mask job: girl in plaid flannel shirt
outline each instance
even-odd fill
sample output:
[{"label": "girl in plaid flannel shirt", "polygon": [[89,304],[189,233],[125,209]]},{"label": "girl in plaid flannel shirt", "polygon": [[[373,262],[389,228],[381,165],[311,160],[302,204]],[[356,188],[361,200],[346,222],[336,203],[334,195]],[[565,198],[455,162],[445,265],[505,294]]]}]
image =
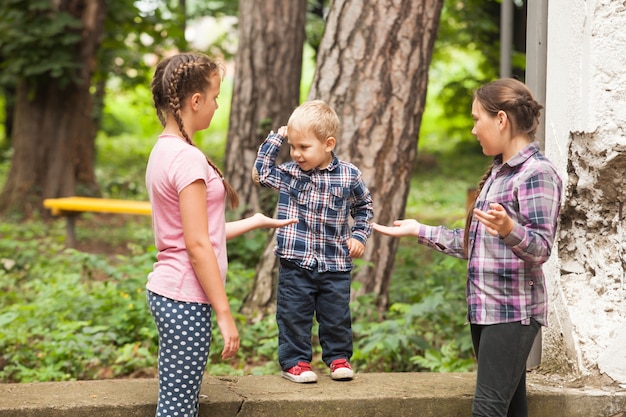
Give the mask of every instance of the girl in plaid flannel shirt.
[{"label": "girl in plaid flannel shirt", "polygon": [[468,260],[467,289],[468,316],[477,362],[477,380],[472,410],[473,417],[527,417],[526,380],[526,361],[540,326],[547,325],[547,294],[542,264],[549,258],[555,237],[560,206],[562,182],[554,166],[543,156],[534,140],[542,107],[523,83],[513,79],[500,79],[483,86],[476,91],[472,107],[474,123],[472,134],[476,136],[485,155],[494,157],[493,162],[481,180],[477,197],[468,214],[465,230],[424,225],[412,219],[396,221],[391,227],[374,224],[374,230],[390,236],[416,236],[419,242],[443,253]]}]

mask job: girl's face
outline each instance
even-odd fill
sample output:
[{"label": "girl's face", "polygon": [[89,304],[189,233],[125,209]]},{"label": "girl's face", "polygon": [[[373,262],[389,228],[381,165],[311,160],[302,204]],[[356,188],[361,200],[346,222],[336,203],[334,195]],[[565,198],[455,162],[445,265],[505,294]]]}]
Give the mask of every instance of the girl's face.
[{"label": "girl's face", "polygon": [[221,79],[220,75],[216,73],[210,78],[210,86],[204,93],[198,95],[197,108],[197,115],[196,119],[198,122],[198,130],[208,129],[215,112],[219,108],[217,101],[220,91],[221,83]]},{"label": "girl's face", "polygon": [[316,168],[321,169],[329,165],[332,160],[332,151],[335,145],[335,138],[331,137],[321,140],[316,137],[312,132],[300,132],[289,128],[288,141],[290,149],[290,154],[292,159],[299,164],[300,168],[304,171],[308,171]]},{"label": "girl's face", "polygon": [[500,113],[494,116],[485,111],[484,107],[478,100],[474,99],[472,106],[472,117],[474,121],[474,125],[471,132],[477,139],[482,147],[484,155],[489,156],[494,156],[503,154],[506,142],[502,130],[502,121]]}]

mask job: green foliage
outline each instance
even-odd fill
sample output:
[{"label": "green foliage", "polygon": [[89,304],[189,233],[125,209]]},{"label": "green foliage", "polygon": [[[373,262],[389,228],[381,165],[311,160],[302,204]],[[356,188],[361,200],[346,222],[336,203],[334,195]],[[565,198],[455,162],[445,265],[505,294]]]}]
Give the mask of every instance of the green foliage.
[{"label": "green foliage", "polygon": [[[19,224],[0,222],[0,235],[9,237],[0,242],[0,382],[50,381],[155,375],[157,339],[155,327],[145,302],[145,281],[154,261],[155,251],[149,242],[151,235],[149,223],[136,222],[118,228],[78,227],[79,240],[109,241],[118,247],[123,241],[135,243],[127,245],[124,255],[106,255],[63,249],[64,224],[61,220],[46,224],[38,220]],[[465,312],[462,262],[448,257],[434,260],[403,244],[398,258],[390,295],[392,304],[388,312],[377,312],[372,295],[363,295],[352,306],[354,325],[354,367],[361,372],[384,371],[450,371],[471,370],[473,364],[468,330],[464,325]],[[253,323],[245,316],[235,313],[241,337],[241,348],[235,361],[222,362],[220,356],[224,343],[214,322],[214,337],[208,371],[215,375],[274,374],[279,372],[276,353],[278,334],[275,318],[271,315]],[[229,242],[230,260],[227,285],[233,311],[238,311],[252,287],[256,263],[267,238],[266,234],[258,232]],[[315,358],[319,358],[321,353],[315,324],[312,333]],[[96,221],[87,217],[84,222]]]},{"label": "green foliage", "polygon": [[81,40],[81,22],[67,13],[55,10],[53,3],[48,0],[34,0],[27,2],[27,8],[23,0],[4,0],[0,5],[0,57],[0,84],[12,85],[17,78],[31,78],[36,79],[46,77],[67,81],[77,81],[79,66],[74,55],[75,47]]},{"label": "green foliage", "polygon": [[[17,382],[122,377],[153,373],[156,365],[156,329],[146,306],[144,289],[147,272],[151,269],[155,254],[148,218],[99,226],[96,216],[83,215],[77,228],[79,241],[103,242],[110,248],[124,247],[124,255],[103,255],[63,249],[64,226],[62,220],[48,224],[36,219],[28,223],[13,223],[7,218],[0,220],[0,380]],[[466,191],[479,179],[488,162],[471,134],[471,92],[482,80],[492,78],[495,72],[493,4],[473,0],[469,2],[447,1],[430,75],[427,105],[422,124],[418,156],[407,207],[407,215],[428,223],[456,226],[463,224]],[[460,371],[473,369],[471,342],[465,320],[465,262],[436,253],[407,239],[401,240],[389,293],[390,309],[379,312],[371,294],[363,295],[352,304],[354,339],[353,365],[360,371]],[[143,175],[147,156],[160,128],[151,103],[145,54],[184,44],[180,17],[164,3],[141,2],[156,8],[137,10],[131,1],[109,3],[104,44],[99,59],[99,81],[108,80],[101,131],[97,140],[97,176],[106,197],[146,199]],[[279,372],[276,352],[278,333],[273,315],[254,322],[235,312],[241,338],[241,349],[235,361],[222,362],[219,356],[224,344],[216,325],[208,372],[217,375],[271,374]],[[233,311],[238,311],[252,287],[256,264],[268,237],[260,230],[229,242],[228,290]],[[199,147],[218,163],[223,157],[233,79],[229,76],[223,81],[218,110],[209,129],[194,138]],[[206,10],[233,10],[235,0],[220,2],[188,2],[188,16],[206,14]],[[20,0],[9,0],[0,5],[6,16],[0,17],[0,34],[13,17],[24,19],[27,12],[13,10]],[[307,45],[302,90],[304,98],[314,69],[315,48]],[[318,20],[307,27],[309,42],[314,45],[320,33]],[[9,167],[5,162],[0,165],[0,180]],[[320,344],[314,343],[314,357],[320,357]],[[48,6],[50,2],[39,0],[30,4]],[[0,42],[0,56],[5,56],[4,42]],[[81,227],[81,222],[87,222],[95,227]],[[311,336],[317,341],[315,325]]]},{"label": "green foliage", "polygon": [[[440,372],[445,371],[468,371],[473,369],[471,338],[465,324],[466,307],[464,286],[467,267],[463,261],[437,254],[434,260],[427,258],[413,247],[403,246],[396,256],[396,265],[390,293],[391,306],[383,315],[382,320],[378,317],[379,313],[373,309],[374,303],[370,295],[360,297],[353,305],[353,314],[355,339],[354,366],[361,370],[370,371],[416,371],[427,370]],[[439,362],[435,362],[436,352],[440,352]],[[418,358],[429,358],[429,362]]]},{"label": "green foliage", "polygon": [[70,250],[62,251],[61,227],[48,231],[40,221],[16,225],[0,223],[0,234],[11,237],[0,241],[0,348],[0,381],[19,382],[107,378],[132,374],[155,366],[156,332],[145,304],[144,282],[155,256],[154,249],[116,257],[91,254]]},{"label": "green foliage", "polygon": [[[470,112],[473,93],[480,85],[499,77],[500,51],[499,25],[501,0],[445,0],[442,12],[431,64],[429,68],[429,82],[427,96],[427,104],[421,125],[420,142],[444,141],[452,145],[464,141],[473,141],[470,133],[473,121],[470,116]],[[512,66],[516,73],[523,73],[525,66],[525,51],[513,51]],[[516,1],[515,6],[519,9],[523,7],[523,1]],[[445,126],[440,125],[442,120],[446,121]]]}]

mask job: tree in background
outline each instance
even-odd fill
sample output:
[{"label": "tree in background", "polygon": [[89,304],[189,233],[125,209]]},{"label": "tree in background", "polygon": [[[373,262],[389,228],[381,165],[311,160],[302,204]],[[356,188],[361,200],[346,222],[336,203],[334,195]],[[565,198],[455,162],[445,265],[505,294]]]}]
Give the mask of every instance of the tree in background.
[{"label": "tree in background", "polygon": [[[416,155],[420,121],[425,106],[429,67],[437,32],[443,0],[403,0],[391,3],[373,1],[337,0],[332,3],[323,39],[318,52],[316,72],[308,98],[325,100],[336,110],[340,118],[342,130],[338,142],[337,153],[339,157],[353,163],[360,168],[374,199],[375,221],[385,224],[403,217]],[[388,288],[397,242],[375,233],[366,244],[365,261],[354,275],[353,279],[362,283],[360,293],[373,293],[380,295],[379,306],[386,307]]]},{"label": "tree in background", "polygon": [[252,0],[240,0],[239,5],[239,42],[235,60],[235,72],[224,165],[225,175],[240,195],[240,200],[244,202],[246,214],[259,211],[271,213],[273,202],[263,204],[260,194],[268,195],[251,181],[251,172],[259,145],[271,129],[276,130],[285,123],[293,109],[299,104],[303,49],[305,38],[305,28],[307,5],[307,0],[294,0],[287,2],[280,0],[271,0],[260,2]]},{"label": "tree in background", "polygon": [[[340,117],[342,130],[337,151],[339,157],[354,163],[361,168],[365,180],[373,194],[377,221],[384,223],[403,216],[416,153],[420,119],[424,109],[429,68],[443,0],[403,0],[391,6],[374,1],[335,0],[331,4],[322,40],[317,51],[316,71],[308,99],[322,99],[334,107]],[[372,236],[366,248],[366,262],[355,275],[355,280],[362,282],[361,293],[378,293],[381,308],[386,306],[391,269],[398,241],[380,236]],[[258,317],[272,309],[276,258],[273,253],[274,240],[270,238],[257,268],[254,288],[246,301],[244,312]]]},{"label": "tree in background", "polygon": [[[229,179],[234,183],[249,211],[261,211],[271,215],[275,207],[275,193],[252,184],[250,174],[259,145],[271,129],[276,130],[287,122],[289,115],[299,103],[302,72],[303,46],[306,40],[313,49],[317,49],[323,28],[324,1],[297,0],[286,4],[279,0],[273,0],[262,5],[250,0],[240,1],[239,46],[235,63],[237,68],[231,109],[226,156],[226,171]],[[242,307],[242,312],[253,320],[261,318],[275,310],[275,295],[278,261],[273,252],[276,231],[272,230],[267,239],[267,244],[257,266],[253,286]],[[283,160],[289,156],[286,146],[278,157]],[[307,18],[307,2],[309,12]]]},{"label": "tree in background", "polygon": [[[99,190],[95,175],[95,138],[100,125],[106,81],[114,75],[128,85],[140,83],[148,86],[152,68],[144,60],[147,54],[159,56],[168,51],[187,48],[184,36],[185,21],[190,13],[187,2],[137,2],[133,0],[106,1],[102,0],[61,0],[53,2],[46,0],[4,0],[0,5],[0,78],[6,103],[13,103],[5,122],[11,128],[9,140],[13,149],[10,171],[0,197],[0,211],[10,211],[27,215],[42,209],[41,202],[43,198],[73,195],[98,195]],[[234,0],[219,3],[220,9],[232,13]],[[209,5],[203,6],[192,11],[198,14],[208,13]]]},{"label": "tree in background", "polygon": [[3,58],[3,81],[15,85],[14,109],[12,134],[13,156],[8,179],[0,198],[0,209],[13,209],[27,214],[39,208],[42,197],[73,194],[77,185],[90,189],[96,188],[94,172],[94,141],[96,130],[92,110],[91,80],[96,71],[97,53],[103,35],[106,10],[105,1],[32,1],[25,10],[23,2],[8,0],[0,8],[4,37],[0,53]]}]

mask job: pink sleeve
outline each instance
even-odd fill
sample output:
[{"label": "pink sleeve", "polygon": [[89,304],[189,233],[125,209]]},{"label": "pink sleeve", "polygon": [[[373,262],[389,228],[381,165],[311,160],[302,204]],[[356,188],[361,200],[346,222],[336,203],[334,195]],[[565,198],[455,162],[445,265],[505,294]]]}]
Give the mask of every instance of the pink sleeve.
[{"label": "pink sleeve", "polygon": [[179,153],[173,160],[170,166],[170,170],[171,180],[178,194],[186,187],[197,180],[203,180],[206,186],[208,179],[215,175],[214,170],[210,168],[205,156],[198,149],[190,147]]}]

